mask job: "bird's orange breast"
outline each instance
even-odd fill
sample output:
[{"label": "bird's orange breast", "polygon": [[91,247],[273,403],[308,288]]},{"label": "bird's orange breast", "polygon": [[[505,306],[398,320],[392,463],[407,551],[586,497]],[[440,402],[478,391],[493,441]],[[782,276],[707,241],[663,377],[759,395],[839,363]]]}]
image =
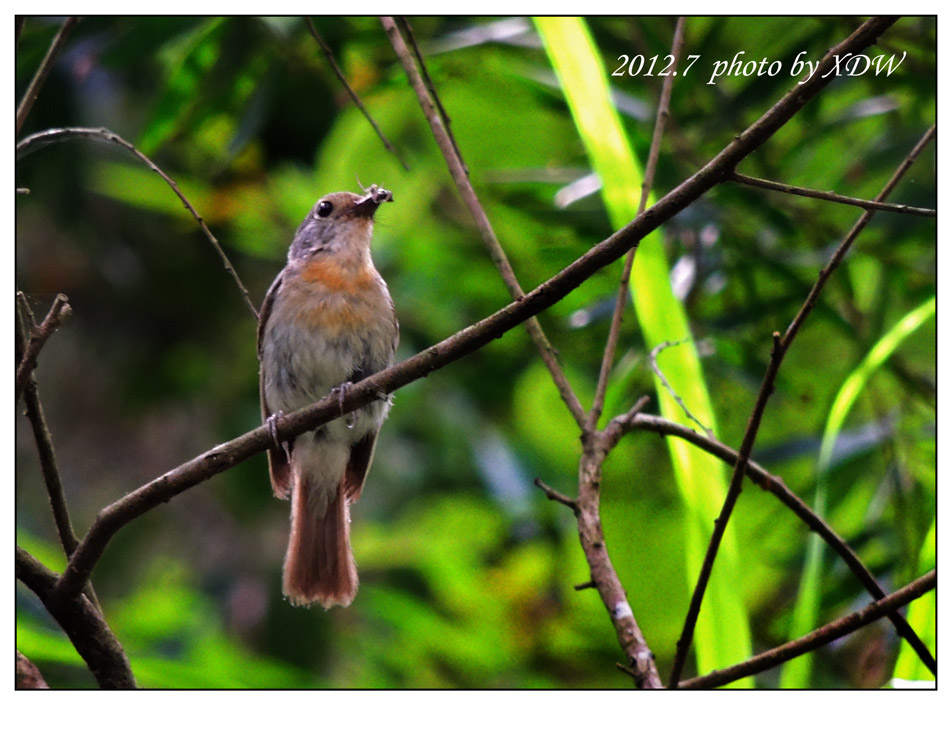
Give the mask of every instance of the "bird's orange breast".
[{"label": "bird's orange breast", "polygon": [[300,282],[287,293],[297,297],[288,297],[291,305],[297,308],[298,321],[318,332],[327,333],[332,335],[364,330],[368,327],[373,327],[390,312],[387,294],[378,275],[371,267],[363,266],[356,269],[339,267],[330,261],[311,261],[300,273]]}]

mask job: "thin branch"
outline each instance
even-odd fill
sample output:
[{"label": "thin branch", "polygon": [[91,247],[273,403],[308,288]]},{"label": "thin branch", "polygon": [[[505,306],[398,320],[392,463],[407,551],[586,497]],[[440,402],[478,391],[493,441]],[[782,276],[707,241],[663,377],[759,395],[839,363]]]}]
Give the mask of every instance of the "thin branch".
[{"label": "thin branch", "polygon": [[[34,375],[31,371],[25,375],[24,394],[27,417],[30,423],[37,449],[41,472],[44,480],[55,527],[66,557],[70,557],[79,544],[71,523],[65,494],[56,459],[52,438],[45,416]],[[34,317],[24,294],[19,291],[16,296],[18,312],[16,341],[18,354],[23,358],[29,350],[28,340],[38,334]],[[86,582],[85,593],[97,610],[103,613],[91,582]],[[69,307],[63,295],[57,295],[54,308],[61,299],[61,307]],[[54,314],[51,307],[47,320]]]},{"label": "thin branch", "polygon": [[[18,135],[38,96],[40,91],[52,68],[73,27],[78,23],[78,17],[72,16],[66,19],[51,43],[45,56],[35,74],[17,109],[15,133]],[[18,27],[18,32],[22,25],[21,23]]]},{"label": "thin branch", "polygon": [[[72,310],[64,294],[58,294],[45,318],[39,326],[34,326],[32,322],[28,334],[29,339],[17,369],[15,390],[17,402],[24,387],[37,364],[37,356],[48,339],[70,315]],[[18,292],[16,301],[26,303],[26,296]]]},{"label": "thin branch", "polygon": [[236,284],[246,304],[256,319],[259,313],[230,261],[203,219],[178,187],[176,182],[172,179],[150,159],[133,145],[118,135],[105,128],[91,128],[69,127],[49,130],[28,136],[18,143],[16,149],[18,159],[36,150],[56,142],[80,138],[90,139],[112,145],[117,145],[129,151],[165,181],[197,222],[222,261],[225,269],[229,273]]},{"label": "thin branch", "polygon": [[[818,295],[855,240],[874,216],[875,212],[868,210],[859,218],[820,273],[805,302],[783,336],[774,333],[771,357],[741,444],[738,457],[720,514],[716,520],[700,573],[690,603],[675,655],[669,685],[672,689],[677,686],[689,648],[704,595],[721,540],[741,490],[744,474],[767,402],[774,388],[774,382],[783,359],[807,316],[817,304]],[[935,134],[935,125],[926,133],[896,170],[875,200],[883,201]]]},{"label": "thin branch", "polygon": [[112,689],[131,689],[137,687],[128,659],[122,646],[100,614],[87,598],[81,595],[62,600],[53,600],[53,595],[58,576],[43,565],[27,552],[17,545],[16,552],[16,577],[36,594],[53,617],[66,633],[79,654],[84,660],[101,688]]},{"label": "thin branch", "polygon": [[406,172],[410,172],[410,167],[397,151],[389,139],[385,136],[376,122],[365,107],[357,93],[349,84],[342,70],[337,63],[331,49],[317,30],[310,17],[306,15],[305,20],[310,32],[320,47],[335,74],[357,107],[368,121],[387,150],[396,157]]},{"label": "thin branch", "polygon": [[888,614],[896,613],[898,609],[932,590],[936,587],[936,571],[932,570],[916,580],[884,598],[874,602],[855,612],[825,625],[798,639],[762,653],[734,666],[685,681],[678,686],[683,689],[707,689],[722,686],[742,678],[756,674],[835,641]]},{"label": "thin branch", "polygon": [[731,179],[740,184],[784,193],[860,207],[869,210],[887,211],[923,217],[936,218],[936,210],[932,209],[875,201],[840,195],[832,191],[821,191],[789,185],[737,173],[733,173]]},{"label": "thin branch", "polygon": [[408,43],[417,61],[426,87],[437,108],[454,151],[464,172],[468,175],[469,169],[465,163],[452,131],[451,119],[443,104],[429,73],[425,60],[417,43],[410,23],[407,17],[401,16],[396,21],[405,33]]},{"label": "thin branch", "polygon": [[[855,240],[874,216],[876,212],[868,209],[856,222],[820,273],[804,304],[783,335],[782,342],[783,351],[787,350],[807,316],[816,305],[818,297],[829,277],[837,267]],[[900,165],[875,198],[876,202],[884,201],[924,149],[935,136],[936,126],[934,125],[927,131]]]},{"label": "thin branch", "polygon": [[[414,90],[462,199],[473,217],[479,232],[512,298],[518,300],[525,296],[509,261],[495,234],[493,229],[468,177],[466,170],[443,121],[437,113],[431,97],[393,18],[385,17],[381,19],[395,51],[407,73],[411,85]],[[584,431],[585,419],[583,409],[556,357],[556,353],[544,333],[537,319],[532,317],[526,324],[526,328],[537,348],[563,400],[580,428]]]},{"label": "thin branch", "polygon": [[[790,490],[781,478],[770,473],[756,462],[749,460],[745,476],[761,488],[775,496],[839,555],[854,575],[874,599],[881,599],[887,594],[852,548],[812,509],[798,496]],[[670,435],[679,437],[717,457],[734,468],[739,456],[737,451],[716,439],[705,436],[688,427],[661,417],[638,413],[626,426],[627,430],[637,429],[651,431],[664,436]],[[936,662],[930,651],[904,617],[896,611],[887,616],[894,626],[897,634],[907,641],[928,668],[935,672]]]},{"label": "thin branch", "polygon": [[[402,362],[350,386],[342,397],[335,393],[306,408],[278,419],[275,427],[279,441],[291,438],[362,406],[483,347],[496,338],[559,301],[598,270],[620,257],[645,235],[674,216],[728,176],[739,162],[763,143],[831,80],[823,76],[832,69],[831,55],[853,53],[873,42],[894,19],[871,19],[826,54],[813,77],[787,94],[700,170],[661,199],[631,223],[604,240],[546,282],[490,316]],[[177,467],[103,509],[73,555],[59,582],[57,593],[67,597],[79,591],[113,535],[133,519],[187,489],[271,447],[271,429],[264,424]]]},{"label": "thin branch", "polygon": [[634,424],[643,409],[650,401],[650,396],[644,395],[626,412],[615,417],[605,427],[601,434],[601,443],[606,453],[615,448],[621,437],[634,428]]},{"label": "thin branch", "polygon": [[[68,558],[79,544],[72,527],[50,433],[45,418],[31,370],[25,374],[24,383],[26,390],[26,412],[34,433],[41,469],[48,493],[55,524],[65,554]],[[17,292],[18,310],[18,345],[22,347],[28,338],[32,341],[37,333],[26,298],[22,292]],[[54,302],[54,309],[58,305],[68,307],[65,296],[59,294]],[[52,308],[47,316],[47,321],[53,314]],[[31,350],[28,345],[26,354]]]},{"label": "thin branch", "polygon": [[[619,285],[613,314],[606,342],[594,398],[588,418],[589,425],[592,429],[596,427],[603,410],[609,376],[612,369],[626,305],[629,301],[629,283],[637,246],[634,246],[626,256]],[[684,17],[679,17],[676,22],[671,49],[673,60],[673,72],[664,78],[649,152],[637,212],[638,217],[644,210],[653,184],[664,129],[670,114],[669,106],[673,82],[684,41]]]},{"label": "thin branch", "polygon": [[570,508],[575,515],[578,513],[578,506],[576,500],[557,491],[546,484],[539,478],[534,479],[534,484],[545,493],[548,499],[558,502]]},{"label": "thin branch", "polygon": [[779,333],[773,333],[773,347],[770,360],[742,441],[727,493],[715,524],[699,575],[693,591],[682,631],[679,639],[668,686],[673,689],[677,687],[691,642],[705,592],[725,529],[742,488],[742,483],[767,400],[774,390],[774,381],[781,363],[782,353]]},{"label": "thin branch", "polygon": [[713,432],[691,412],[682,399],[676,392],[663,373],[660,369],[657,358],[660,353],[667,348],[676,346],[692,340],[687,338],[676,341],[666,341],[660,344],[651,351],[649,355],[651,367],[654,373],[658,378],[663,386],[667,389],[675,401],[684,412],[687,418],[695,422],[703,431],[709,437],[713,437]]}]

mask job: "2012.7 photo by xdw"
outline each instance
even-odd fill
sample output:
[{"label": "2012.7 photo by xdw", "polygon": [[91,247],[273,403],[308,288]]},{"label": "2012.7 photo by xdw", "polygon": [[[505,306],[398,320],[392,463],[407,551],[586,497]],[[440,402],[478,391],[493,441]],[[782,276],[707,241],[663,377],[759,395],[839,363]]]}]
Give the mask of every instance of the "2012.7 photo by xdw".
[{"label": "2012.7 photo by xdw", "polygon": [[933,689],[936,684],[936,17],[495,17],[16,16],[16,214],[16,685],[18,689]]}]

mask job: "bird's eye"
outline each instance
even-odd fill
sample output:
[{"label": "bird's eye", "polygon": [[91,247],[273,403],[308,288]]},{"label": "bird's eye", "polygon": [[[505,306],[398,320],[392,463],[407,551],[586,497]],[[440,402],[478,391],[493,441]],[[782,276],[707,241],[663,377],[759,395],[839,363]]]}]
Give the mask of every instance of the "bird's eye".
[{"label": "bird's eye", "polygon": [[316,211],[319,217],[325,217],[329,216],[332,212],[334,207],[330,201],[325,200],[318,203]]}]

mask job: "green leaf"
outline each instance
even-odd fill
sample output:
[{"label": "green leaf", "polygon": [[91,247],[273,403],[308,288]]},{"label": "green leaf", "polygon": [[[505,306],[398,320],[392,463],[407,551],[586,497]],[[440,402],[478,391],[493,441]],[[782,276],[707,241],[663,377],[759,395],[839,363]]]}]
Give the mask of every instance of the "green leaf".
[{"label": "green leaf", "polygon": [[[635,218],[641,189],[641,170],[611,100],[602,61],[584,22],[575,18],[536,18],[536,23],[593,167],[602,181],[603,197],[613,228],[618,229]],[[733,532],[726,531],[695,632],[694,640],[699,673],[705,673],[740,661],[752,654],[747,614],[741,593],[737,592],[739,556]],[[714,522],[726,493],[725,468],[685,442],[669,437],[668,444],[679,490],[688,517],[686,550],[689,581],[694,582],[699,572]],[[659,231],[646,236],[639,245],[631,281],[635,311],[648,349],[665,342],[692,339],[685,311],[671,290],[669,268]],[[710,428],[715,429],[714,414],[694,345],[690,341],[665,351],[660,359],[665,376],[691,411]],[[688,418],[657,379],[656,391],[663,416],[690,426]],[[736,685],[749,686],[752,681],[744,680]]]},{"label": "green leaf", "polygon": [[[912,603],[907,610],[907,620],[930,650],[935,654],[936,646],[936,591],[930,591]],[[905,640],[901,646],[891,683],[893,687],[908,686],[912,682],[935,682],[935,677],[925,665],[912,647]],[[919,560],[919,569],[922,573],[933,569],[936,564],[936,520],[934,520],[920,551]]]}]

